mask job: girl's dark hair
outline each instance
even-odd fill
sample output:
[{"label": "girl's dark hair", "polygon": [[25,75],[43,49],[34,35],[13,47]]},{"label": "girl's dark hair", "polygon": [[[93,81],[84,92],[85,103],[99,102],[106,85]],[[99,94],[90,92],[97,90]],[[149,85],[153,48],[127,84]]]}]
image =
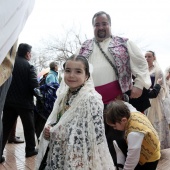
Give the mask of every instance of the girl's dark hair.
[{"label": "girl's dark hair", "polygon": [[95,13],[92,19],[92,24],[94,27],[94,18],[95,18],[104,14],[106,15],[108,20],[111,26],[111,19],[110,15],[103,11],[98,11],[100,12]]},{"label": "girl's dark hair", "polygon": [[154,52],[150,50],[148,51],[146,51],[152,53],[153,57],[155,57],[155,52]]},{"label": "girl's dark hair", "polygon": [[85,68],[85,72],[89,79],[90,76],[89,65],[88,61],[84,56],[80,55],[71,55],[73,56],[69,57],[63,65],[64,71],[65,69],[66,62],[70,60],[75,61],[80,61],[84,64]]},{"label": "girl's dark hair", "polygon": [[123,117],[126,117],[128,120],[130,116],[130,111],[127,106],[123,103],[124,102],[120,100],[116,100],[111,102],[107,105],[105,114],[106,122],[106,123],[111,124],[115,124],[116,122],[120,123]]},{"label": "girl's dark hair", "polygon": [[26,52],[31,52],[32,46],[28,44],[24,43],[23,43],[19,44],[19,46],[17,52],[17,56],[24,57],[26,57],[24,56],[28,53]]}]

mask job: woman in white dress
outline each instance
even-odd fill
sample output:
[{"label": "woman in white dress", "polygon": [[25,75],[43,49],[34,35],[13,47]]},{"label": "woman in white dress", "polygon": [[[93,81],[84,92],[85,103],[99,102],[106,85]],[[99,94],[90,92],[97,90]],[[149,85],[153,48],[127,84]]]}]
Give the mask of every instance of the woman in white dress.
[{"label": "woman in white dress", "polygon": [[151,77],[152,85],[150,88],[151,88],[156,84],[158,79],[162,78],[161,90],[156,98],[150,99],[151,105],[151,106],[147,111],[147,116],[151,122],[158,133],[161,145],[161,149],[169,148],[170,146],[170,139],[168,123],[165,117],[164,109],[163,104],[164,98],[165,100],[166,92],[165,79],[163,73],[156,60],[155,53],[152,51],[148,51],[147,53],[146,51],[145,57],[148,63],[150,76]]},{"label": "woman in white dress", "polygon": [[166,92],[167,92],[165,97],[165,101],[164,99],[163,103],[165,116],[167,121],[169,125],[169,129],[170,127],[170,66],[166,68],[165,73],[166,88]]},{"label": "woman in white dress", "polygon": [[115,169],[108,147],[106,140],[103,119],[103,104],[101,96],[95,91],[91,75],[89,71],[89,66],[88,62],[84,56],[73,56],[68,59],[64,65],[64,81],[62,80],[60,87],[57,91],[57,98],[52,112],[48,119],[44,129],[41,135],[39,147],[39,151],[36,163],[36,169],[55,170],[115,170]]}]

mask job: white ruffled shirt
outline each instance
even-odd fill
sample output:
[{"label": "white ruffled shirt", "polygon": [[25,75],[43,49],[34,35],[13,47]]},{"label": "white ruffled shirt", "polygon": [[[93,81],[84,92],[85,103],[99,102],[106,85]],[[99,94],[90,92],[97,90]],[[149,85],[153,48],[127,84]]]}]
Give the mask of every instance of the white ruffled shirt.
[{"label": "white ruffled shirt", "polygon": [[[127,139],[128,147],[128,151],[126,160],[125,162],[125,157],[121,150],[120,149],[116,149],[118,156],[117,154],[117,159],[122,159],[117,161],[125,166],[123,170],[134,170],[137,165],[139,162],[140,155],[141,149],[141,145],[143,141],[144,135],[143,133],[137,132],[132,132],[128,134]],[[138,112],[132,105],[127,102],[124,102],[128,108],[129,108],[130,112]],[[115,147],[118,147],[117,145],[115,146],[115,143],[114,145]]]},{"label": "white ruffled shirt", "polygon": [[[127,47],[130,58],[130,62],[131,70],[133,75],[136,75],[134,86],[139,88],[142,89],[144,87],[148,89],[151,85],[150,77],[148,69],[148,65],[144,56],[140,50],[132,41],[128,40],[127,43]],[[94,82],[95,87],[98,86],[104,85],[114,81],[118,79],[117,78],[115,72],[114,72],[112,67],[110,64],[101,52],[95,42],[94,44],[93,51],[91,55],[89,57],[89,61],[93,66],[94,70],[92,74],[92,75]],[[101,42],[100,41],[100,45],[103,50],[107,55],[114,65],[114,62],[113,58],[111,55],[108,50],[108,47],[111,40],[111,38],[108,38]]]}]

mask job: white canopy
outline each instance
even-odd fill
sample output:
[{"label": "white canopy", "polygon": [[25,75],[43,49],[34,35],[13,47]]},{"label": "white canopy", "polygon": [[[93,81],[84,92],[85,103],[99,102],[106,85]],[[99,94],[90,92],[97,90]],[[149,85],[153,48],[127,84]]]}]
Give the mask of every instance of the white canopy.
[{"label": "white canopy", "polygon": [[1,64],[8,52],[13,45],[16,41],[26,22],[28,17],[30,14],[34,6],[35,0],[0,0],[0,64]]}]

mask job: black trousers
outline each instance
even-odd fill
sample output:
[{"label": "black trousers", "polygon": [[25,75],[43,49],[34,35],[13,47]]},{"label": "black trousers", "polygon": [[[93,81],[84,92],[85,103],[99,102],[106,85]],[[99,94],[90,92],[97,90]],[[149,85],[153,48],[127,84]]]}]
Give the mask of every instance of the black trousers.
[{"label": "black trousers", "polygon": [[5,101],[7,93],[8,90],[11,83],[12,77],[11,75],[5,82],[1,87],[0,85],[0,159],[1,161],[2,151],[2,145],[3,131],[2,119],[1,119],[3,111]]},{"label": "black trousers", "polygon": [[113,140],[116,140],[118,144],[118,146],[122,149],[124,154],[128,153],[127,152],[127,148],[125,144],[124,146],[125,142],[124,137],[124,133],[123,131],[119,131],[114,129],[105,123],[105,132],[108,145],[109,150],[112,157],[113,161],[116,167],[117,165],[117,161],[116,152],[113,144]]},{"label": "black trousers", "polygon": [[34,117],[35,131],[38,141],[40,136],[40,135],[44,128],[46,121],[43,117],[42,119],[42,115],[41,117],[40,115],[36,110],[35,108],[34,111]]},{"label": "black trousers", "polygon": [[135,170],[156,170],[158,163],[159,160],[158,160],[154,162],[150,162],[146,163],[143,165],[138,164],[135,168]]},{"label": "black trousers", "polygon": [[[116,152],[113,144],[113,140],[116,140],[120,148],[124,148],[123,151],[124,149],[124,154],[127,153],[127,148],[124,144],[124,133],[123,131],[119,131],[114,129],[106,123],[105,113],[107,105],[106,103],[104,106],[104,117],[105,133],[108,145],[109,150],[113,160],[115,166],[117,167],[117,161]],[[123,144],[122,142],[123,140]]]},{"label": "black trousers", "polygon": [[24,133],[25,140],[26,144],[25,152],[31,152],[35,150],[35,144],[36,146],[35,140],[35,136],[34,119],[34,114],[33,110],[30,109],[20,108],[5,106],[3,112],[3,120],[2,118],[3,124],[3,134],[2,151],[3,151],[5,147],[7,141],[13,127],[19,115],[20,117],[22,122]]}]

